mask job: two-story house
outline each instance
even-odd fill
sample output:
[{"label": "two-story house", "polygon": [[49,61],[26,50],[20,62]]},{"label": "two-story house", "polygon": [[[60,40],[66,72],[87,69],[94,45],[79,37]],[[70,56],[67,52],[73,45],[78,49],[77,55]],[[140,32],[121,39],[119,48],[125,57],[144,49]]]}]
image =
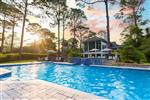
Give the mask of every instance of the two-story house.
[{"label": "two-story house", "polygon": [[107,41],[103,38],[101,38],[97,36],[92,36],[94,37],[89,38],[83,42],[84,49],[83,50],[83,56],[86,57],[91,57],[100,58],[104,58],[104,55],[102,51],[104,49],[107,47]]}]

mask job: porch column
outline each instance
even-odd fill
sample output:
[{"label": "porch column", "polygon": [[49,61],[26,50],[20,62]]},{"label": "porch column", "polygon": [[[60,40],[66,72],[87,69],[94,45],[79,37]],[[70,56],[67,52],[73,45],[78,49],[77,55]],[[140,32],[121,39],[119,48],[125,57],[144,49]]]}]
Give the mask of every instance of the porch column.
[{"label": "porch column", "polygon": [[88,43],[88,53],[89,51],[89,41]]},{"label": "porch column", "polygon": [[[96,40],[95,42],[95,49],[97,49]],[[95,59],[97,57],[96,50],[95,51]]]},{"label": "porch column", "polygon": [[103,54],[102,49],[102,39],[101,41],[101,59]]},{"label": "porch column", "polygon": [[83,52],[85,52],[85,42],[83,45]]}]

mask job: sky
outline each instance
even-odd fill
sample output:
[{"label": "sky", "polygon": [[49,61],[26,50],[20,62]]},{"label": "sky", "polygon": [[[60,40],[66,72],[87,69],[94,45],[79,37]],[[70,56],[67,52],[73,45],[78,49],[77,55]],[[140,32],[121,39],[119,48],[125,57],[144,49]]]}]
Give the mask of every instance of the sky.
[{"label": "sky", "polygon": [[[105,11],[105,7],[104,3],[98,3],[94,5],[93,4],[92,8],[86,7],[84,9],[85,13],[87,16],[88,17],[88,21],[87,22],[91,30],[95,31],[96,32],[100,31],[101,30],[106,30],[106,22]],[[110,24],[110,37],[111,41],[115,41],[119,44],[121,44],[122,41],[120,40],[122,39],[120,34],[127,25],[127,24],[124,23],[120,20],[114,18],[114,15],[118,12],[120,8],[119,5],[113,5],[113,6],[109,4],[109,8]],[[143,13],[143,19],[149,19],[150,21],[150,0],[146,0],[143,6],[144,6],[145,10]],[[70,8],[71,7],[72,7],[71,3],[72,5],[71,1],[75,1],[73,0],[69,0],[70,1]],[[129,11],[126,11],[126,13],[129,13]],[[150,27],[150,24],[149,25]]]},{"label": "sky", "polygon": [[[92,7],[87,6],[84,8],[81,9],[85,12],[85,13],[88,19],[85,23],[89,26],[92,31],[97,32],[101,31],[102,30],[106,30],[106,22],[105,11],[105,7],[104,3],[99,3],[92,5]],[[114,15],[120,10],[119,5],[113,5],[113,6],[109,4],[109,8],[110,26],[110,37],[111,41],[115,41],[119,44],[121,44],[121,38],[122,38],[120,34],[127,25],[120,20],[114,18]],[[38,23],[44,28],[48,28],[52,31],[56,33],[56,37],[57,35],[57,28],[50,28],[49,25],[50,19],[47,18],[49,17],[41,18],[43,19],[32,17],[34,16],[27,16],[27,17],[31,23]],[[150,21],[150,0],[146,0],[143,6],[144,6],[145,10],[143,13],[143,19],[149,19]],[[32,42],[36,40],[37,42],[38,38],[38,37],[34,35],[34,36],[29,33],[25,32],[25,34],[24,38],[25,44]],[[79,8],[76,5],[75,0],[67,0],[67,5],[71,8]],[[34,14],[38,14],[43,15],[43,12],[39,10],[36,8],[29,6],[28,5],[28,9],[34,11]],[[16,29],[19,37],[21,34],[21,27],[16,27]],[[65,34],[66,39],[70,38],[70,36],[69,31],[66,31],[66,36]],[[33,0],[29,0],[30,3]],[[129,13],[129,11],[126,11],[126,13]],[[27,24],[26,22],[26,28],[27,26],[28,22]],[[21,22],[20,25],[22,24]],[[150,23],[149,26],[150,28]]]},{"label": "sky", "polygon": [[[99,3],[92,5],[92,7],[85,6],[87,7],[83,8],[82,7],[82,11],[83,9],[88,19],[86,23],[90,28],[92,31],[97,32],[101,31],[102,30],[106,30],[106,22],[105,11],[105,7],[104,3]],[[111,41],[115,41],[119,44],[121,44],[122,40],[121,40],[122,38],[120,34],[127,25],[127,24],[124,23],[120,20],[114,18],[114,15],[118,12],[120,8],[119,9],[119,5],[113,5],[113,6],[109,4],[109,9],[110,25],[110,37]],[[144,6],[145,10],[143,13],[143,19],[150,19],[150,0],[146,0],[143,6]],[[76,5],[75,0],[67,0],[67,5],[71,8],[79,8]],[[40,21],[44,27],[50,28],[49,27],[49,23],[45,22],[45,20],[41,20],[43,21]],[[56,32],[56,37],[57,35],[57,30],[56,28],[52,28],[54,29],[50,29],[55,32]],[[68,34],[66,34],[66,39],[70,38],[70,35]],[[129,13],[129,11],[126,11],[126,13]],[[33,17],[32,20],[35,20]],[[68,30],[66,33],[68,32],[69,33]]]},{"label": "sky", "polygon": [[143,13],[143,18],[146,19],[150,19],[150,0],[146,0],[145,4],[144,2],[145,11]]}]

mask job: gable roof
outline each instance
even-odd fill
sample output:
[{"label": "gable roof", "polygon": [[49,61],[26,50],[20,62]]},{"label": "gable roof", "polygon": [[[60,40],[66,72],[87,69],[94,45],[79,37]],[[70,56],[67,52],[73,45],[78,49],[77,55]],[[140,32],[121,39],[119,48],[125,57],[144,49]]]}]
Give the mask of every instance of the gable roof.
[{"label": "gable roof", "polygon": [[107,41],[99,37],[95,36],[91,37],[87,39],[84,41],[83,40],[84,44],[86,42],[91,42],[101,40],[106,43],[107,43]]}]

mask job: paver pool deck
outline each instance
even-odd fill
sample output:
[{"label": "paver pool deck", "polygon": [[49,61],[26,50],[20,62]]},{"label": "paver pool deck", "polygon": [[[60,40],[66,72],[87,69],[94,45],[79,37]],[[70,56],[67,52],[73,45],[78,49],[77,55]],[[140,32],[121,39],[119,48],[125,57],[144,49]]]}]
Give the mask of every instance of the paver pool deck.
[{"label": "paver pool deck", "polygon": [[87,93],[83,92],[73,89],[69,88],[59,85],[53,83],[40,80],[31,80],[29,81],[0,81],[0,100],[106,100],[105,98],[97,96]]}]

